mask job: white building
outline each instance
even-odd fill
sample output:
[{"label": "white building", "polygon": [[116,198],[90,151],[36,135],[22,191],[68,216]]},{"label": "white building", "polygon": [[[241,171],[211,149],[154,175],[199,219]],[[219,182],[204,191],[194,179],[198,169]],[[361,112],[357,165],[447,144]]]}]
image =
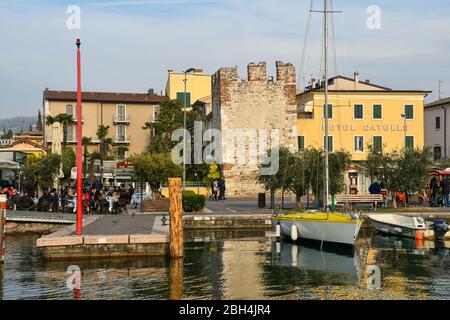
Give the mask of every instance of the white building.
[{"label": "white building", "polygon": [[450,158],[450,107],[450,97],[441,99],[425,105],[425,145],[429,146],[433,149],[435,162],[444,158]]}]

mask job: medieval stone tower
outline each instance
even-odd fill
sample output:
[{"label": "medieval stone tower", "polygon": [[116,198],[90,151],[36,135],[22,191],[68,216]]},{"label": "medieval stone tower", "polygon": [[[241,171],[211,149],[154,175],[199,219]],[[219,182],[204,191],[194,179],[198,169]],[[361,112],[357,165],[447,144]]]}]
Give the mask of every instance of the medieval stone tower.
[{"label": "medieval stone tower", "polygon": [[[263,187],[256,182],[261,158],[260,150],[253,150],[252,142],[261,144],[261,139],[265,134],[270,145],[271,141],[271,132],[278,132],[279,144],[293,150],[297,150],[296,74],[294,65],[277,61],[276,66],[276,79],[267,76],[266,62],[250,63],[247,68],[248,76],[246,80],[241,80],[238,75],[237,67],[222,68],[213,75],[212,84],[213,127],[221,131],[224,157],[223,162],[224,175],[227,182],[227,196],[254,196],[259,192],[264,192]],[[257,162],[249,160],[256,152]],[[242,139],[229,140],[234,136]],[[245,155],[246,161],[240,161]]]}]

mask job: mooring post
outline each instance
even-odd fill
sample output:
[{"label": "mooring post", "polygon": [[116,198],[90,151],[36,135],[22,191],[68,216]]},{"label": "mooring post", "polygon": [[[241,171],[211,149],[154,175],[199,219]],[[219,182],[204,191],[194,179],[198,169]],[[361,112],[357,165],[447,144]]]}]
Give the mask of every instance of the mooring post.
[{"label": "mooring post", "polygon": [[180,258],[184,256],[183,239],[182,205],[181,178],[169,178],[169,191],[170,205],[169,209],[170,223],[170,256],[173,258]]},{"label": "mooring post", "polygon": [[6,219],[6,204],[7,198],[6,200],[6,195],[0,195],[0,263],[4,263],[5,253],[6,242],[5,239]]},{"label": "mooring post", "polygon": [[175,258],[171,259],[169,269],[169,300],[182,300],[183,288],[183,258]]}]

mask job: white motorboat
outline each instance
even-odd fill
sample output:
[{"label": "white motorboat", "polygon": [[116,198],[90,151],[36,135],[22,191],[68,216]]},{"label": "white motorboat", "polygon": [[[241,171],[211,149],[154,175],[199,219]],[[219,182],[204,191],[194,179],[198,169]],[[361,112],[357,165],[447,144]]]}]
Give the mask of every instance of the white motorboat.
[{"label": "white motorboat", "polygon": [[406,237],[411,238],[415,238],[418,236],[418,232],[421,232],[423,238],[423,232],[431,229],[431,223],[426,221],[420,217],[411,217],[403,216],[395,214],[369,214],[368,217],[376,230],[383,233]]}]

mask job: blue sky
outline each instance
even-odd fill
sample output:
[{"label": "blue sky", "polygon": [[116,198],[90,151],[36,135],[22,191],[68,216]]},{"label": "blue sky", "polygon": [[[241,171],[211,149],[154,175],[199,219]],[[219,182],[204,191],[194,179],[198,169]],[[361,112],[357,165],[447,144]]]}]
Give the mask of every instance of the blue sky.
[{"label": "blue sky", "polygon": [[[169,68],[179,71],[191,67],[203,68],[209,74],[221,67],[237,65],[243,78],[248,62],[267,61],[270,75],[274,73],[275,60],[291,61],[299,70],[302,52],[310,0],[166,0],[144,1],[82,0],[62,1],[0,0],[0,117],[36,114],[41,105],[43,89],[76,90],[75,66],[75,38],[81,37],[83,45],[83,89],[93,91],[145,92],[150,87],[159,92],[164,89]],[[350,76],[358,69],[362,78],[397,89],[434,90],[428,101],[437,97],[438,80],[444,80],[443,95],[450,96],[450,7],[449,1],[377,0],[333,0],[334,7],[343,11],[335,17],[337,73]],[[314,14],[312,24],[312,32],[304,74],[317,74],[320,69],[320,15]],[[81,9],[81,30],[70,30],[65,26],[69,15],[65,12],[69,5],[78,5]],[[381,30],[370,30],[366,27],[367,9],[372,4],[381,8]],[[331,55],[331,74],[335,74],[334,59]],[[315,0],[317,10],[323,1]]]}]

